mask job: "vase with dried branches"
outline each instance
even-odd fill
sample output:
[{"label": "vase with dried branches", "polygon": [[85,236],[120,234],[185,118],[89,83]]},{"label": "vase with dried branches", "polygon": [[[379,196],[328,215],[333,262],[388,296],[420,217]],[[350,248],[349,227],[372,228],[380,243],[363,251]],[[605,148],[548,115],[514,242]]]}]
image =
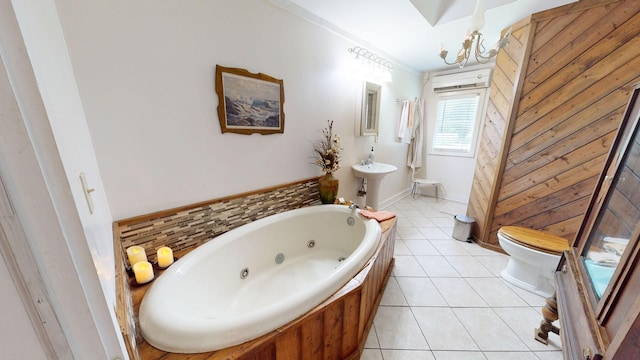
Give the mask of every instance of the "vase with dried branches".
[{"label": "vase with dried branches", "polygon": [[328,126],[322,130],[322,138],[314,143],[315,164],[319,166],[325,174],[318,180],[319,184],[319,192],[322,203],[327,204],[334,203],[338,193],[339,184],[339,180],[333,177],[333,173],[340,169],[340,154],[342,149],[340,146],[340,138],[337,134],[333,134],[333,121],[328,119]]}]

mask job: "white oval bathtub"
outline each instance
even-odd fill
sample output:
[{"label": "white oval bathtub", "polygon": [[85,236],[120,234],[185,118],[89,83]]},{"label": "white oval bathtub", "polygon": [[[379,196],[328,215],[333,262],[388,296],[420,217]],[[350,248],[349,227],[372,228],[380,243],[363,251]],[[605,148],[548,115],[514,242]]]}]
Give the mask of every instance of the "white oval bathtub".
[{"label": "white oval bathtub", "polygon": [[290,322],[322,302],[339,289],[358,273],[374,253],[381,235],[380,225],[374,220],[367,220],[346,206],[322,205],[293,210],[264,218],[232,230],[196,248],[174,264],[156,279],[142,300],[139,311],[139,321],[142,335],[150,345],[165,351],[179,353],[194,353],[211,351],[239,344],[260,336]]}]

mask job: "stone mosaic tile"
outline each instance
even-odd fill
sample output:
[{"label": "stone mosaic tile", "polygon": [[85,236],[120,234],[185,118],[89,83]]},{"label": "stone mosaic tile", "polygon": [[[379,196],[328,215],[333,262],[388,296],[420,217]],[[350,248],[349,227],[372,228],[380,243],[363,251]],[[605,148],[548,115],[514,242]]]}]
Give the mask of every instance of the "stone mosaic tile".
[{"label": "stone mosaic tile", "polygon": [[[120,244],[121,251],[131,246],[136,245],[144,247],[150,262],[156,261],[156,249],[162,246],[169,246],[176,252],[196,247],[213,238],[235,228],[259,219],[285,211],[320,203],[318,198],[316,178],[295,183],[237,196],[198,204],[192,207],[182,207],[177,210],[169,210],[135,218],[127,219],[116,222],[115,230],[116,244]],[[130,268],[128,262],[125,267]]]}]

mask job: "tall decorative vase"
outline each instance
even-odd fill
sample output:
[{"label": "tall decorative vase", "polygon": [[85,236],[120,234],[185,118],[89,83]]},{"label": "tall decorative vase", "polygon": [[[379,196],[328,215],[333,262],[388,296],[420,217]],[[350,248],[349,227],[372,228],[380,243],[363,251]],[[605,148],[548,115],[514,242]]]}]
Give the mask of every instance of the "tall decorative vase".
[{"label": "tall decorative vase", "polygon": [[333,204],[338,195],[339,179],[334,178],[331,173],[327,173],[327,174],[319,178],[318,182],[319,188],[320,199],[323,204]]}]

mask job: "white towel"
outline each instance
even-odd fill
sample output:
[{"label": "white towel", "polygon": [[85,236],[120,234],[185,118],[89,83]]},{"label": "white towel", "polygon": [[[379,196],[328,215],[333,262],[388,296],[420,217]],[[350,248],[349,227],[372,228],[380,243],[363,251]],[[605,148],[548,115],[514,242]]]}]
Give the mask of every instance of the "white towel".
[{"label": "white towel", "polygon": [[407,162],[407,166],[414,170],[421,168],[422,162],[423,132],[424,103],[424,99],[415,99],[415,115],[413,119],[414,124],[412,129],[411,144],[408,149]]},{"label": "white towel", "polygon": [[409,127],[410,107],[409,101],[402,101],[402,108],[399,121],[398,128],[398,133],[397,133],[399,141],[403,143],[410,143],[411,139],[411,128]]}]

